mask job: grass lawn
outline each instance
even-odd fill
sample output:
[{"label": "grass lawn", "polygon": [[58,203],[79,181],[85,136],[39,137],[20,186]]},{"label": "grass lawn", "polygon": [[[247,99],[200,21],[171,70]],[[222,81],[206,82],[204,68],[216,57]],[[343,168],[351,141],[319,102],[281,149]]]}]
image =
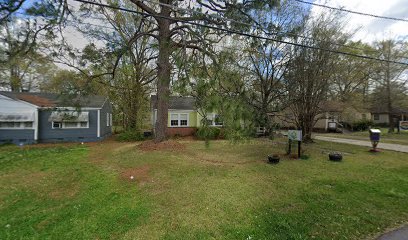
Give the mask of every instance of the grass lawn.
[{"label": "grass lawn", "polygon": [[[408,145],[408,133],[407,131],[403,131],[399,133],[395,132],[396,133],[388,133],[388,129],[386,128],[381,128],[381,138],[380,142],[389,143],[399,144],[404,145]],[[319,134],[322,135],[332,137],[345,138],[369,141],[369,132],[367,131],[357,131],[359,132],[354,132],[341,134],[337,133],[329,133]]]},{"label": "grass lawn", "polygon": [[[368,148],[320,142],[306,146],[307,160],[283,159],[277,166],[264,163],[268,153],[283,153],[285,146],[268,140],[258,140],[234,145],[226,141],[213,141],[207,149],[202,141],[171,141],[158,150],[150,148],[141,148],[132,143],[104,142],[87,146],[79,145],[20,148],[10,146],[0,147],[0,239],[369,239],[386,230],[408,221],[408,154],[386,151],[375,154],[367,152]],[[327,161],[327,153],[332,150],[343,151],[345,159],[340,163]]]}]

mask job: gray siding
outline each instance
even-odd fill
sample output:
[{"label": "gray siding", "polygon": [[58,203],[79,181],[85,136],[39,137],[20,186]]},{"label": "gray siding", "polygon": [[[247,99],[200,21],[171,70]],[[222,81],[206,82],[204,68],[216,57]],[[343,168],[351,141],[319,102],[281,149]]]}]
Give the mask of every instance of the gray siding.
[{"label": "gray siding", "polygon": [[24,144],[31,144],[35,142],[34,137],[34,130],[32,129],[1,129],[0,132],[0,144],[2,143],[11,142],[15,144],[23,143]]},{"label": "gray siding", "polygon": [[107,117],[107,113],[112,113],[112,107],[110,102],[108,101],[107,100],[100,111],[101,118],[100,125],[100,136],[103,138],[108,136],[111,135],[112,130],[112,126],[107,126],[107,121],[108,121]]},{"label": "gray siding", "polygon": [[52,111],[45,110],[41,110],[39,113],[39,142],[62,142],[75,141],[82,142],[95,141],[99,140],[97,137],[97,110],[89,110],[89,128],[67,129],[52,129],[52,123],[48,121],[48,119]]}]

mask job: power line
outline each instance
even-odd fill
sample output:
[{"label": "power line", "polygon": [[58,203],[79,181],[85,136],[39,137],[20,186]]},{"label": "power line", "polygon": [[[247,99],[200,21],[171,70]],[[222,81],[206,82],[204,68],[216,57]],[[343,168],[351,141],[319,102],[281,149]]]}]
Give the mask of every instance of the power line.
[{"label": "power line", "polygon": [[78,25],[89,26],[87,27],[91,26],[99,28],[103,28],[108,29],[115,31],[116,29],[112,27],[99,25],[98,24],[94,24],[86,22],[79,22],[71,20],[66,21],[73,24],[80,24]]},{"label": "power line", "polygon": [[314,3],[301,0],[293,0],[302,3],[320,7],[325,8],[327,8],[333,10],[342,11],[350,13],[355,14],[372,17],[384,19],[389,20],[399,21],[408,22],[408,19],[398,18],[394,17],[382,16],[369,13],[366,13],[349,10],[342,8],[338,8],[325,5],[321,4]]},{"label": "power line", "polygon": [[[155,2],[150,0],[145,0],[143,1],[149,2],[153,4],[169,7],[173,9],[177,9],[181,11],[195,13],[206,16],[210,18],[214,18],[227,21],[234,22],[238,24],[240,24],[248,26],[252,26],[252,24],[246,23],[232,19],[204,13],[191,9],[187,9],[179,7],[169,4],[159,2]],[[276,35],[281,34],[282,36],[287,35],[315,41],[319,41],[323,42],[321,40],[317,40],[313,38],[288,32],[278,31],[274,31],[273,33],[269,32],[262,27],[258,27],[258,29],[262,30],[265,34],[270,35]],[[375,53],[380,54],[378,51],[369,49],[365,49],[348,45],[336,43],[331,42],[333,43],[329,43],[336,46],[344,47],[350,49],[358,50],[362,51]],[[88,25],[100,27],[115,30],[114,28],[97,25],[89,23],[85,23]],[[87,18],[91,18],[103,21],[106,19],[87,16]],[[80,23],[80,24],[84,24],[84,23]],[[404,57],[402,58],[406,58],[408,57]]]},{"label": "power line", "polygon": [[[248,26],[252,26],[252,24],[246,23],[233,19],[217,16],[211,15],[204,13],[191,9],[187,9],[179,7],[173,5],[160,2],[155,2],[151,0],[145,0],[143,1],[149,2],[153,4],[164,6],[174,9],[177,9],[181,11],[199,14],[202,15],[212,18],[213,17],[217,19],[224,20]],[[316,39],[309,37],[292,33],[290,32],[275,31],[274,33],[268,32],[265,28],[261,27],[258,26],[258,29],[262,30],[265,34],[270,35],[278,35],[276,34],[289,35],[295,37],[299,37],[305,39],[316,41],[318,41]],[[360,48],[343,44],[335,43],[330,43],[333,45],[344,47],[351,49],[369,52],[380,54],[378,51],[374,50]]]},{"label": "power line", "polygon": [[[249,37],[273,41],[294,46],[307,48],[316,50],[320,50],[333,53],[340,54],[348,56],[357,57],[366,59],[392,63],[404,65],[408,66],[408,63],[390,60],[381,59],[367,56],[328,49],[312,46],[305,45],[271,38],[238,31],[204,24],[193,22],[185,20],[177,20],[177,21],[201,27],[208,28],[229,33]],[[160,15],[147,13],[120,7],[112,6],[105,4],[83,0],[72,0],[75,1],[90,4],[122,11],[133,13],[146,16],[165,19],[170,20],[174,20],[174,18]]]}]

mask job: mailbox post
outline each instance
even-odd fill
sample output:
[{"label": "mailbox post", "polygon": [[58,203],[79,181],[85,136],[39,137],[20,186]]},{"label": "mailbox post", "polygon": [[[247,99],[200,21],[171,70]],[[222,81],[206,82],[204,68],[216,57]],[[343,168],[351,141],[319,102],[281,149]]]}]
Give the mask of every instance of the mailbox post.
[{"label": "mailbox post", "polygon": [[374,152],[378,152],[377,146],[380,140],[381,131],[378,129],[371,129],[369,130],[370,136],[370,138],[373,148],[369,151]]}]

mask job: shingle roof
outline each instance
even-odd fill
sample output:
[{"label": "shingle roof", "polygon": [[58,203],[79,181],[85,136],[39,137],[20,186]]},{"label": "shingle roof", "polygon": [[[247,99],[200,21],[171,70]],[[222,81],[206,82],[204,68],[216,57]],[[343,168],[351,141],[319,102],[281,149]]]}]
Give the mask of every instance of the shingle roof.
[{"label": "shingle roof", "polygon": [[[191,97],[174,96],[170,96],[169,103],[169,109],[191,110],[193,110],[196,108],[195,105],[195,98]],[[153,109],[157,109],[157,97],[156,95],[152,95],[151,98],[151,106]]]},{"label": "shingle roof", "polygon": [[[376,105],[372,107],[370,112],[375,114],[388,113],[388,110],[386,105],[385,104],[383,105]],[[408,109],[406,109],[402,108],[394,107],[391,112],[393,114],[408,114]]]},{"label": "shingle roof", "polygon": [[106,100],[106,97],[93,95],[71,97],[63,95],[52,93],[43,93],[21,92],[10,92],[0,91],[0,94],[10,98],[24,101],[40,107],[82,107],[101,108]]}]

